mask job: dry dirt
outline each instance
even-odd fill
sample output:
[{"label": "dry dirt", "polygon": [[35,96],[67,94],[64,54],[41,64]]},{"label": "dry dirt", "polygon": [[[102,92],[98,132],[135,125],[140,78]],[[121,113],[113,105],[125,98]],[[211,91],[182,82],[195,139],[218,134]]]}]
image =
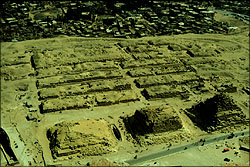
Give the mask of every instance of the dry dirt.
[{"label": "dry dirt", "polygon": [[[162,144],[167,145],[178,145],[182,141],[191,141],[198,136],[243,130],[247,128],[249,116],[249,95],[250,91],[249,82],[249,31],[243,31],[234,35],[208,34],[199,35],[191,34],[172,36],[149,37],[138,39],[104,39],[61,37],[50,39],[33,40],[21,42],[6,42],[1,44],[1,123],[3,128],[9,136],[12,148],[15,153],[20,165],[48,165],[53,164],[62,165],[84,165],[96,159],[107,158],[111,161],[121,165],[126,160],[134,158],[136,152],[143,151]],[[198,121],[202,119],[207,123],[205,127]],[[205,105],[207,115],[201,114],[204,109]],[[206,119],[211,113],[213,113],[213,118]]]},{"label": "dry dirt", "polygon": [[[239,149],[240,147],[239,143],[239,139],[230,139],[228,140],[219,142],[203,146],[201,146],[184,151],[177,154],[175,154],[146,162],[139,164],[136,165],[139,166],[232,166],[249,166],[249,152]],[[225,148],[229,148],[229,151],[225,152],[223,152],[224,147]],[[195,159],[199,159],[199,161],[197,160]]]}]

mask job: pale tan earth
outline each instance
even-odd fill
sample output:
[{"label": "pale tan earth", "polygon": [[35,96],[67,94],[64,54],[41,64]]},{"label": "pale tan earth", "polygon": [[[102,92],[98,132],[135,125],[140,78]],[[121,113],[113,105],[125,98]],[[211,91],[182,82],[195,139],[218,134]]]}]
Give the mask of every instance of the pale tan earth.
[{"label": "pale tan earth", "polygon": [[[228,140],[219,142],[195,148],[175,154],[167,156],[157,159],[153,160],[143,163],[137,164],[137,166],[179,166],[177,165],[184,166],[249,166],[249,152],[242,150],[239,149],[240,145],[239,144],[239,139],[230,139]],[[225,148],[229,148],[229,152],[223,152],[224,147]],[[228,162],[223,160],[227,157],[230,161]]]},{"label": "pale tan earth", "polygon": [[[65,37],[17,42],[1,42],[1,125],[10,137],[12,149],[15,153],[20,165],[86,165],[89,161],[92,166],[99,163],[99,158],[104,164],[113,165],[127,165],[125,161],[133,158],[139,153],[143,154],[160,151],[164,147],[177,146],[185,142],[191,142],[205,135],[239,131],[248,129],[249,119],[249,65],[249,31],[245,25],[240,25],[240,31],[231,33],[231,35],[215,34],[190,34],[171,36],[148,37],[137,39],[117,39]],[[200,128],[201,124],[191,120],[199,117],[190,111],[190,108],[216,96],[221,93],[226,96],[226,100],[222,100],[215,115],[219,127],[212,125],[206,130]],[[157,161],[158,165],[181,165],[175,159],[187,159],[184,165],[193,165],[202,161],[198,158],[188,162],[188,154],[199,155],[199,151],[195,148],[190,151],[172,155],[166,157],[169,162],[164,164],[165,160]],[[212,144],[200,149],[203,154],[207,156],[206,148],[211,156],[218,153]],[[250,154],[245,152],[243,158],[238,158],[236,163],[247,164],[246,156]],[[125,127],[127,118],[133,118],[133,124],[129,123]],[[130,129],[138,129],[140,125],[144,127],[132,134]],[[134,112],[142,112],[141,117],[134,117]],[[209,157],[199,164],[209,164]],[[221,165],[221,161],[214,160],[214,164]],[[114,129],[118,130],[120,134],[116,134]],[[49,132],[55,135],[50,136]]]}]

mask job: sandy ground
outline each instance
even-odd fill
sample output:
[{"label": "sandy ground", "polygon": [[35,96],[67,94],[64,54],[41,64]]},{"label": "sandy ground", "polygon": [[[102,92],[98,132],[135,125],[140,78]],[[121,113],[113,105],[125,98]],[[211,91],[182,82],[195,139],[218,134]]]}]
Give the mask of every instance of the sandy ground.
[{"label": "sandy ground", "polygon": [[[15,153],[20,165],[47,165],[52,164],[75,165],[86,165],[87,162],[104,157],[110,160],[120,163],[133,158],[138,151],[147,151],[154,148],[162,149],[162,144],[167,145],[171,144],[177,145],[186,140],[192,141],[198,136],[208,134],[194,124],[186,114],[184,110],[207,99],[212,97],[216,94],[223,92],[232,98],[234,102],[241,110],[242,114],[249,118],[249,74],[249,31],[244,29],[244,25],[239,25],[242,31],[236,32],[231,35],[213,34],[189,34],[174,36],[149,37],[138,39],[100,39],[61,37],[50,39],[46,39],[7,43],[1,43],[1,124],[9,136],[12,148]],[[117,140],[117,152],[103,155],[77,158],[77,156],[69,155],[53,159],[46,134],[48,129],[61,122],[68,121],[86,120],[87,119],[103,119],[110,124],[115,124],[121,133],[122,140]],[[136,142],[127,131],[121,118],[125,117],[146,106],[158,106],[160,105],[169,105],[177,112],[182,121],[182,128],[174,132],[166,132],[158,134],[149,134],[147,138],[143,136],[141,143]],[[250,154],[240,150],[240,156],[234,156],[235,149],[222,154],[221,149],[215,149],[215,143],[201,148],[195,148],[189,151],[173,155],[155,161],[149,162],[142,165],[221,165],[225,164],[224,158],[228,156],[234,162],[245,164],[250,162],[246,159]],[[235,125],[232,121],[232,126],[221,131],[233,132],[248,128],[246,123]],[[220,130],[213,133],[221,133]],[[197,82],[189,81],[192,79]]]},{"label": "sandy ground", "polygon": [[[230,140],[221,141],[215,144],[211,144],[195,148],[175,154],[154,160],[155,161],[150,161],[146,163],[136,164],[139,166],[194,166],[224,166],[228,165],[233,166],[237,164],[240,166],[248,166],[249,164],[249,152],[245,151],[239,149],[239,139],[228,139]],[[224,148],[229,148],[231,149],[227,152],[223,152]],[[225,158],[228,158],[229,160],[225,160]]]}]

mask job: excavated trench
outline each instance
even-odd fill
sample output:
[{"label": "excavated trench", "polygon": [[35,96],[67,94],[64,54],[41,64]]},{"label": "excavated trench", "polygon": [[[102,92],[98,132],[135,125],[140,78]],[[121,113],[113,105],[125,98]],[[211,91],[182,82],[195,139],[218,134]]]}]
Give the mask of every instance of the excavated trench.
[{"label": "excavated trench", "polygon": [[[0,145],[1,150],[3,153],[4,154],[7,161],[8,161],[8,159],[6,155],[4,153],[5,152],[13,161],[17,161],[17,159],[14,152],[13,151],[11,147],[10,140],[7,133],[3,130],[5,129],[0,128]],[[2,149],[3,147],[3,151]]]},{"label": "excavated trench", "polygon": [[113,124],[112,127],[113,132],[116,138],[121,141],[122,139],[121,134],[119,130],[116,126],[116,125]]}]

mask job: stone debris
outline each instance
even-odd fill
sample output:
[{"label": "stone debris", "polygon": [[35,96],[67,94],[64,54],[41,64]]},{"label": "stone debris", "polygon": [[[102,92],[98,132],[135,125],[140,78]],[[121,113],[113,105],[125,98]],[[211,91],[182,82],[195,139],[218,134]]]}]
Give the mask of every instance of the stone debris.
[{"label": "stone debris", "polygon": [[228,95],[222,93],[215,95],[215,96],[197,104],[186,110],[186,113],[195,124],[203,130],[208,131],[214,131],[222,128],[239,124],[243,124],[247,122],[246,117],[242,112],[241,110]]},{"label": "stone debris", "polygon": [[142,135],[150,133],[158,133],[170,131],[174,131],[179,129],[182,128],[182,124],[181,120],[178,115],[171,107],[166,106],[154,106],[152,107],[146,107],[136,111],[131,117],[128,117],[124,119],[126,126],[127,129],[134,135]]},{"label": "stone debris", "polygon": [[114,162],[112,162],[107,159],[103,158],[103,159],[94,160],[87,164],[87,166],[120,166],[120,165]]},{"label": "stone debris", "polygon": [[47,132],[47,136],[50,142],[50,148],[54,159],[66,156],[70,157],[74,156],[75,158],[77,157],[92,156],[97,155],[106,154],[110,152],[114,152],[118,149],[116,148],[117,144],[117,140],[110,126],[105,121],[89,120],[81,120],[79,121],[69,122],[65,122],[59,123],[50,128]]}]

